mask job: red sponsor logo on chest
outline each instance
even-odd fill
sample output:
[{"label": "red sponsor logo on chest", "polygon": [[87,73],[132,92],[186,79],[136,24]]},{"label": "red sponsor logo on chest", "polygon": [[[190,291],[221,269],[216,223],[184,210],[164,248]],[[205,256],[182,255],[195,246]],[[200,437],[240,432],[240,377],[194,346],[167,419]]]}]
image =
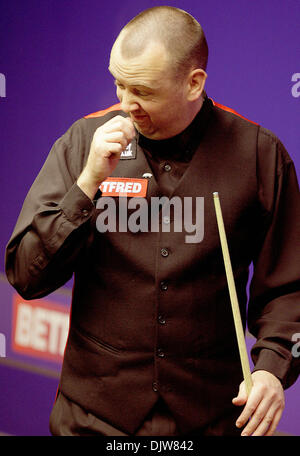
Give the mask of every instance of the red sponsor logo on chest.
[{"label": "red sponsor logo on chest", "polygon": [[147,191],[148,179],[129,178],[117,177],[109,177],[100,185],[100,189],[102,193],[102,196],[108,196],[117,197],[121,196],[136,197],[146,197]]}]

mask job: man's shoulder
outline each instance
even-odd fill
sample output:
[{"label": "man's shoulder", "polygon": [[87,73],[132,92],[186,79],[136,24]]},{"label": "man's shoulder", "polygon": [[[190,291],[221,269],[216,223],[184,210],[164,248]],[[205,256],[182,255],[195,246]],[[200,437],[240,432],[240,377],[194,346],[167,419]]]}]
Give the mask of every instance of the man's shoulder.
[{"label": "man's shoulder", "polygon": [[90,141],[94,134],[97,128],[105,123],[112,118],[118,115],[126,116],[126,114],[122,111],[120,107],[120,103],[111,106],[89,114],[84,115],[73,122],[65,133],[61,138],[64,142],[72,144],[76,141],[81,141],[83,137],[88,141]]},{"label": "man's shoulder", "polygon": [[112,118],[118,115],[127,116],[121,109],[120,104],[121,103],[117,103],[105,108],[98,111],[93,112],[89,114],[85,114],[76,121],[75,121],[71,127],[75,126],[76,127],[94,130],[105,123]]},{"label": "man's shoulder", "polygon": [[226,118],[229,121],[235,121],[246,124],[247,125],[254,126],[258,127],[259,125],[257,122],[246,117],[232,108],[215,101],[214,99],[210,98],[211,101],[215,111],[219,113],[222,117]]},{"label": "man's shoulder", "polygon": [[289,163],[292,161],[285,147],[278,136],[274,132],[257,122],[249,119],[232,108],[219,103],[210,98],[216,117],[218,126],[228,133],[241,139],[244,138],[248,141],[252,137],[256,145],[256,152],[266,160],[269,159],[279,163]]},{"label": "man's shoulder", "polygon": [[242,126],[250,128],[255,130],[258,137],[258,141],[266,143],[268,145],[275,143],[280,147],[284,148],[278,136],[274,132],[257,122],[246,117],[232,108],[219,103],[211,99],[212,104],[214,107],[215,112],[219,112],[218,113],[227,126],[231,123],[234,123],[237,127]]},{"label": "man's shoulder", "polygon": [[101,119],[109,117],[109,118],[124,112],[121,109],[120,105],[122,104],[118,103],[113,105],[97,111],[83,116],[84,119]]}]

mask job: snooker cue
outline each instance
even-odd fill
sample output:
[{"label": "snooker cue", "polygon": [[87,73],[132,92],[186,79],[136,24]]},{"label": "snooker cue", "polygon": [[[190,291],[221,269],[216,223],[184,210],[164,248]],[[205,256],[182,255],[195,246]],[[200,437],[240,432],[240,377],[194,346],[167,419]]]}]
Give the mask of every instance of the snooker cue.
[{"label": "snooker cue", "polygon": [[246,390],[248,397],[250,393],[252,385],[252,380],[249,363],[244,334],[236,290],[232,269],[230,257],[227,242],[223,219],[219,196],[218,192],[214,192],[213,195],[217,221],[220,239],[228,286],[233,316],[239,351],[242,369]]}]

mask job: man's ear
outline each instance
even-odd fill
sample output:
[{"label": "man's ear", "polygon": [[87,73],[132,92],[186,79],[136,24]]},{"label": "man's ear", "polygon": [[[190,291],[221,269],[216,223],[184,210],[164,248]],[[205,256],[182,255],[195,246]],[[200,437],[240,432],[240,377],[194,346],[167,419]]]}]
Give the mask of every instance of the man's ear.
[{"label": "man's ear", "polygon": [[190,73],[188,77],[187,96],[188,100],[191,101],[196,101],[201,95],[204,89],[205,84],[207,76],[207,73],[202,69],[195,69],[190,72]]}]

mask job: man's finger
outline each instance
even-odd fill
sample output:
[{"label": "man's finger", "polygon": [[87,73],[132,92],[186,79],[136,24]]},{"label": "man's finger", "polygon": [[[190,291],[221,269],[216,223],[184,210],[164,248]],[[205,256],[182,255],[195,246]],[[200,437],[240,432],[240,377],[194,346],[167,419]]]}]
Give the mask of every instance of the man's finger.
[{"label": "man's finger", "polygon": [[245,382],[243,381],[240,385],[238,395],[234,398],[232,399],[232,403],[237,406],[239,406],[245,404],[247,400],[247,394],[245,386]]},{"label": "man's finger", "polygon": [[108,149],[104,152],[102,156],[105,158],[109,158],[113,156],[116,158],[120,158],[121,154],[124,149],[124,148],[121,144],[117,142],[118,143],[110,143],[109,149]]},{"label": "man's finger", "polygon": [[128,144],[128,140],[126,135],[124,132],[120,131],[115,131],[117,132],[112,132],[105,135],[105,141],[111,143],[120,143],[124,150],[126,148]]},{"label": "man's finger", "polygon": [[257,436],[272,435],[274,432],[280,419],[282,413],[282,409],[278,408],[278,405],[274,404],[265,404],[263,408],[259,406],[256,412],[252,418],[251,418],[250,422],[243,431],[242,435],[248,435]]},{"label": "man's finger", "polygon": [[249,397],[243,410],[236,422],[236,427],[241,427],[247,423],[247,422],[251,417],[253,415],[261,400],[261,395],[252,388]]},{"label": "man's finger", "polygon": [[274,415],[276,411],[276,408],[272,406],[269,400],[265,400],[263,399],[258,405],[256,409],[252,414],[251,419],[245,427],[242,433],[242,436],[247,435],[264,435],[264,434],[270,426],[273,420]]},{"label": "man's finger", "polygon": [[125,118],[121,116],[117,116],[112,119],[111,119],[99,128],[100,129],[105,133],[109,133],[117,131],[122,131],[130,141],[135,136],[135,132],[134,125],[131,119],[129,118]]},{"label": "man's finger", "polygon": [[265,436],[272,436],[274,433],[277,427],[282,415],[283,411],[283,409],[279,408],[276,413],[274,417],[273,421],[267,432],[266,431]]}]

